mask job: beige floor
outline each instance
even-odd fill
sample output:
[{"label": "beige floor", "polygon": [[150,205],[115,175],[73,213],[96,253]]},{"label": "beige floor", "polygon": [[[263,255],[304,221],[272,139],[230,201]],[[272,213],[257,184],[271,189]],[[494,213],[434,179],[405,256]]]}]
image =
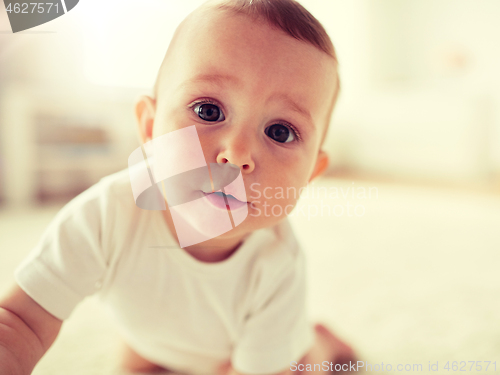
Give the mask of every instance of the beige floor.
[{"label": "beige floor", "polygon": [[[313,319],[323,321],[356,347],[362,359],[374,365],[391,364],[393,371],[383,371],[373,366],[371,374],[410,373],[449,374],[455,372],[443,370],[447,361],[498,361],[496,374],[500,372],[500,197],[446,190],[417,188],[362,182],[343,181],[329,179],[313,184],[315,197],[303,198],[300,203],[306,206],[301,215],[298,210],[292,221],[308,255],[310,286],[310,311]],[[116,350],[118,339],[96,301],[91,298],[82,303],[65,324],[56,342],[34,371],[35,375],[120,375],[125,374],[116,368]],[[45,226],[57,210],[57,206],[50,208],[0,211],[0,291],[4,290],[12,279],[12,271],[38,239]],[[396,371],[397,364],[410,366],[422,364],[422,370]],[[492,364],[488,371],[469,371],[469,362],[466,373],[494,374]],[[327,196],[317,197],[320,186],[328,187]],[[428,363],[439,363],[439,371],[428,371]],[[368,187],[377,187],[378,198],[372,188],[372,198],[368,197]],[[312,216],[317,208],[323,207],[323,215]],[[337,210],[329,215],[326,205]],[[366,198],[362,198],[362,186],[366,189]],[[334,200],[335,186],[340,198]]]}]

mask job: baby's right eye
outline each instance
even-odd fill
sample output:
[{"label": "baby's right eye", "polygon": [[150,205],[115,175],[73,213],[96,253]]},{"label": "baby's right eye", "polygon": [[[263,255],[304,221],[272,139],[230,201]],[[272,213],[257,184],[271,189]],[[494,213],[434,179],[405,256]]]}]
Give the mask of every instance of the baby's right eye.
[{"label": "baby's right eye", "polygon": [[208,102],[202,102],[194,105],[193,108],[194,111],[202,120],[212,122],[219,121],[223,121],[225,118],[223,113],[220,108],[216,105],[212,103]]}]

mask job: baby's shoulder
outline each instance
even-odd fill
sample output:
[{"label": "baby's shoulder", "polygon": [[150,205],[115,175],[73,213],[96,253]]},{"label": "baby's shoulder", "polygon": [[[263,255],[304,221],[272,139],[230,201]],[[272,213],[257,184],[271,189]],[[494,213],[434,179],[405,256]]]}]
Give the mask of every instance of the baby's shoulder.
[{"label": "baby's shoulder", "polygon": [[135,204],[131,190],[127,169],[104,177],[98,182],[74,198],[63,207],[56,216],[54,220],[54,225],[63,225],[69,221],[72,221],[84,225],[93,226],[97,230],[119,218],[131,217],[132,211],[137,208]]},{"label": "baby's shoulder", "polygon": [[131,188],[129,174],[127,169],[125,169],[104,177],[98,182],[79,196],[76,200],[80,199],[82,204],[89,203],[92,201],[99,201],[100,209],[106,211],[117,211],[121,212],[134,210],[136,207]]},{"label": "baby's shoulder", "polygon": [[99,188],[97,189],[109,200],[114,201],[121,204],[130,205],[130,204],[135,205],[134,203],[130,180],[128,168],[120,171],[110,175],[104,177],[94,186]]}]

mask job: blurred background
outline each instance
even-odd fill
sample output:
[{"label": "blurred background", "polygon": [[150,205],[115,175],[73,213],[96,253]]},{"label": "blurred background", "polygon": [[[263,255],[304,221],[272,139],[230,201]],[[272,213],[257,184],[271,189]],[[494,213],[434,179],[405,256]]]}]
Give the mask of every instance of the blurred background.
[{"label": "blurred background", "polygon": [[[301,0],[302,4],[324,24],[337,50],[342,89],[325,146],[332,159],[327,175],[315,183],[320,186],[341,188],[376,187],[377,195],[364,200],[353,196],[350,203],[364,205],[363,216],[295,217],[291,219],[309,255],[311,280],[311,313],[332,326],[374,364],[382,361],[423,363],[440,361],[440,371],[447,360],[496,360],[500,371],[500,304],[497,296],[500,291],[500,68],[500,2],[496,0]],[[3,3],[0,9],[0,288],[4,289],[12,279],[12,271],[31,248],[60,206],[104,176],[127,167],[128,154],[138,146],[133,109],[134,100],[141,94],[149,94],[170,39],[178,23],[203,1],[144,0],[139,1],[83,0],[66,15],[36,28],[12,34]],[[107,326],[87,318],[94,315],[77,312],[50,357],[38,368],[38,374],[76,373],[69,364],[82,360],[79,350],[82,341],[75,341],[69,332],[84,330],[94,351],[80,371],[84,375],[111,366],[104,355],[111,341],[103,336]],[[321,204],[313,195],[301,200],[303,205]],[[91,304],[79,311],[95,311]],[[324,204],[334,205],[339,202],[333,199]],[[55,364],[60,355],[67,360]],[[325,237],[315,235],[320,228]]]},{"label": "blurred background", "polygon": [[[372,0],[338,1],[304,0],[304,5],[320,19],[333,39],[339,57],[342,91],[325,148],[333,156],[330,172],[353,174],[395,180],[498,189],[500,181],[500,27],[497,21],[500,14],[500,4],[494,0],[469,1],[465,0]],[[0,196],[3,202],[17,204],[70,196],[81,191],[109,172],[126,167],[126,158],[137,143],[132,108],[136,96],[149,92],[170,39],[178,23],[202,1],[195,0],[177,2],[162,0],[145,0],[139,6],[133,1],[107,1],[85,0],[66,15],[46,24],[12,35],[5,10],[0,11],[0,103],[1,107]]]}]

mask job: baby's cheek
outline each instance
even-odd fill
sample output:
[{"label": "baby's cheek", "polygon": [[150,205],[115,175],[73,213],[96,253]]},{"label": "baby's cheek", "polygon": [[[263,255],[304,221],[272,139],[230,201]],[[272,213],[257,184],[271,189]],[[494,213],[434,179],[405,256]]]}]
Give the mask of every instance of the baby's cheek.
[{"label": "baby's cheek", "polygon": [[188,112],[185,111],[180,104],[174,103],[161,103],[157,105],[157,109],[153,128],[153,132],[158,136],[177,130],[193,125],[195,125],[195,122]]}]

